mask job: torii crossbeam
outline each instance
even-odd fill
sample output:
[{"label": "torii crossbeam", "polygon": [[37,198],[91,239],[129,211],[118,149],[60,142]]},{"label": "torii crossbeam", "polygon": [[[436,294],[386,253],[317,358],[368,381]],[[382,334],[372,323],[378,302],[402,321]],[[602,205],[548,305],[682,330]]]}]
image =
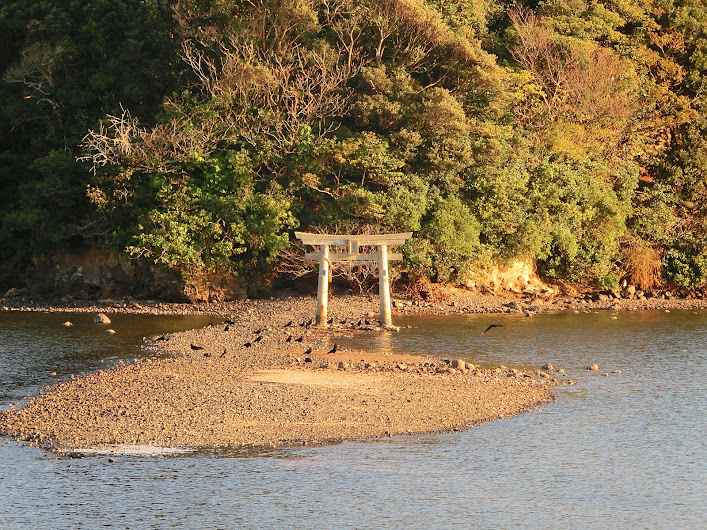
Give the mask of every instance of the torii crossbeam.
[{"label": "torii crossbeam", "polygon": [[[392,328],[392,323],[388,266],[388,260],[402,260],[402,254],[396,253],[388,253],[388,246],[399,246],[412,237],[412,232],[392,234],[370,235],[365,234],[357,235],[352,234],[338,235],[301,232],[295,232],[295,236],[305,244],[320,247],[318,252],[306,253],[304,259],[319,262],[319,271],[317,299],[316,325],[327,323],[328,287],[331,265],[335,262],[364,263],[378,262],[379,266],[380,321],[384,328]],[[359,253],[359,246],[378,246],[378,251],[374,253]],[[328,252],[331,245],[347,247],[348,252]]]}]

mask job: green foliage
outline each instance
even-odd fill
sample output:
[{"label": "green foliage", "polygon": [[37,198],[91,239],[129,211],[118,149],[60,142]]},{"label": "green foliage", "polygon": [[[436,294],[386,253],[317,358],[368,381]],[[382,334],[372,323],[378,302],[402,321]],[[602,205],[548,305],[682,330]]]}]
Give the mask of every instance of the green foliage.
[{"label": "green foliage", "polygon": [[[8,1],[0,9],[0,175],[0,250],[11,258],[1,268],[0,283],[44,253],[96,245],[127,249],[135,256],[193,276],[212,271],[255,281],[271,275],[294,227],[374,226],[381,232],[414,230],[416,236],[403,247],[407,271],[444,280],[458,278],[471,268],[511,259],[533,260],[543,276],[613,288],[628,273],[621,248],[629,243],[662,260],[665,279],[680,285],[702,286],[707,280],[707,9],[700,0],[550,0],[543,2],[405,0],[236,2],[210,0]],[[76,158],[86,154],[94,172]]]}]

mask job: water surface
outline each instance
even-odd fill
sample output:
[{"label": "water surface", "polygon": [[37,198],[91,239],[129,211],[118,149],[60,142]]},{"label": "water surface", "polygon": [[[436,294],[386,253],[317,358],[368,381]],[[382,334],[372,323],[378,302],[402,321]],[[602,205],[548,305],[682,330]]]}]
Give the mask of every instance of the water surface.
[{"label": "water surface", "polygon": [[[475,528],[703,528],[707,527],[707,475],[705,437],[707,346],[707,313],[686,311],[606,313],[546,314],[528,318],[509,316],[400,317],[395,323],[413,326],[398,333],[356,338],[358,345],[381,351],[401,351],[462,358],[479,365],[535,368],[549,361],[580,384],[559,389],[557,401],[515,418],[489,423],[466,432],[350,442],[329,446],[256,451],[202,452],[178,456],[131,456],[66,458],[11,442],[0,446],[0,528],[159,528],[310,527]],[[51,370],[62,374],[99,368],[104,358],[119,355],[93,327],[61,329],[41,315],[0,314],[0,407],[52,379]],[[149,324],[155,328],[134,333],[134,337],[166,331],[162,316]],[[128,357],[138,354],[135,343],[120,350]],[[593,361],[601,367],[599,373],[583,370]],[[491,321],[504,325],[479,335]],[[622,374],[601,375],[617,369]]]}]

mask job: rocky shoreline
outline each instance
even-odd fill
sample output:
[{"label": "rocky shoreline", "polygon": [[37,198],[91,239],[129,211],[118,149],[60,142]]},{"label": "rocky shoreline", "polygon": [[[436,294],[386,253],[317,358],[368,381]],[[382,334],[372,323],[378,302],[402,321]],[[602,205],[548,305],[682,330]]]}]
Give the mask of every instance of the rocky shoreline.
[{"label": "rocky shoreline", "polygon": [[[200,329],[152,337],[145,341],[145,360],[76,378],[46,388],[21,406],[0,413],[0,434],[55,451],[69,452],[114,445],[212,448],[330,443],[342,440],[466,429],[487,421],[513,416],[553,400],[552,385],[572,383],[550,367],[530,373],[504,367],[488,370],[457,360],[444,360],[399,354],[386,355],[330,348],[337,336],[380,331],[377,323],[378,297],[358,296],[330,297],[328,325],[320,327],[313,326],[315,300],[311,297],[284,296],[274,299],[191,305],[124,301],[80,302],[67,307],[5,300],[4,310],[166,314],[208,313],[220,316],[222,321]],[[395,299],[396,314],[494,313],[522,313],[528,316],[545,311],[585,311],[603,309],[706,309],[705,299],[650,298],[512,299],[451,289],[434,301]]]}]

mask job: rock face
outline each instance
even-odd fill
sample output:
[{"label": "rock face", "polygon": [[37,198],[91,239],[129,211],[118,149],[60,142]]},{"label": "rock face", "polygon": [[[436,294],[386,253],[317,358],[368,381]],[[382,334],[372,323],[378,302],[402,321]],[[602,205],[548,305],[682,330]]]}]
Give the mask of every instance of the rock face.
[{"label": "rock face", "polygon": [[93,322],[97,324],[110,324],[111,322],[110,318],[105,314],[103,313],[97,313],[94,317],[94,318]]},{"label": "rock face", "polygon": [[78,298],[131,296],[136,298],[157,299],[173,302],[219,301],[241,299],[247,296],[246,288],[237,284],[234,277],[206,273],[186,278],[176,271],[157,266],[149,260],[143,261],[132,259],[125,253],[113,253],[99,249],[90,249],[77,253],[58,253],[36,261],[27,279],[31,293],[42,295],[60,294]]}]

